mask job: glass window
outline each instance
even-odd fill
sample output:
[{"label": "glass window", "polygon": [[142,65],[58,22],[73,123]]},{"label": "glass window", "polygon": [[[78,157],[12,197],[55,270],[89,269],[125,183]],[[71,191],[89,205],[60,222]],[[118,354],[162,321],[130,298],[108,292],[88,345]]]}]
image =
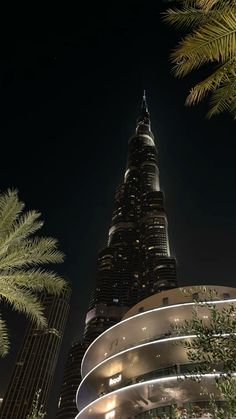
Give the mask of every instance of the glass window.
[{"label": "glass window", "polygon": [[169,301],[168,297],[166,297],[162,299],[163,305],[168,305]]}]

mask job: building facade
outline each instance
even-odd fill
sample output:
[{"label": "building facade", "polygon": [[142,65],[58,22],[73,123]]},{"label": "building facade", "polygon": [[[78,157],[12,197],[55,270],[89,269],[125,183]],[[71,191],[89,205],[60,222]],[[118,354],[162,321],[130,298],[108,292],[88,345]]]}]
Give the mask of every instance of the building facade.
[{"label": "building facade", "polygon": [[84,343],[79,341],[75,341],[72,345],[69,351],[66,364],[65,369],[61,391],[58,405],[58,409],[56,419],[74,419],[77,413],[76,400],[76,392],[79,385],[81,381],[81,362],[85,352]]},{"label": "building facade", "polygon": [[[124,314],[136,303],[146,297],[166,289],[177,287],[176,260],[170,253],[168,234],[168,224],[164,206],[164,197],[160,187],[157,149],[154,142],[154,138],[151,128],[151,121],[144,92],[140,114],[137,120],[135,132],[130,138],[128,144],[128,153],[126,169],[123,183],[116,188],[114,206],[110,228],[108,234],[107,246],[99,252],[97,263],[97,272],[95,284],[90,300],[86,318],[83,343],[85,349],[102,333],[107,329],[120,321]],[[67,419],[73,419],[69,412],[76,408],[73,394],[67,401]],[[66,378],[67,372],[65,371],[64,383],[69,382]],[[66,388],[62,387],[61,397]],[[65,392],[69,394],[69,389]]]},{"label": "building facade", "polygon": [[[220,311],[232,305],[236,307],[236,289],[222,286],[204,286],[197,291],[192,287],[186,287],[188,292],[184,293],[177,286],[175,259],[170,254],[168,238],[167,221],[163,201],[163,194],[160,189],[157,154],[150,123],[150,117],[144,96],[141,114],[138,119],[135,133],[129,140],[128,160],[124,183],[117,189],[114,209],[107,247],[100,253],[98,263],[98,277],[88,313],[85,334],[91,337],[89,345],[82,360],[81,369],[82,380],[78,388],[76,399],[78,411],[76,419],[129,419],[209,417],[209,393],[214,394],[218,404],[222,404],[222,398],[215,385],[215,379],[223,372],[220,364],[212,366],[208,373],[203,373],[199,383],[197,372],[198,364],[190,360],[184,342],[190,342],[197,336],[190,330],[183,335],[172,325],[181,324],[192,319],[194,307],[197,299],[203,302],[198,307],[199,318],[208,325],[210,320],[209,303],[214,304]],[[215,290],[217,295],[213,298]],[[207,293],[202,293],[203,288]]]},{"label": "building facade", "polygon": [[[184,412],[182,418],[193,417],[205,418],[209,417],[209,393],[214,393],[220,404],[221,398],[215,386],[215,379],[222,371],[215,366],[210,373],[203,374],[201,382],[185,379],[187,374],[194,375],[195,364],[191,363],[187,355],[187,349],[182,345],[175,344],[179,342],[190,341],[196,336],[189,333],[183,336],[175,332],[171,325],[177,323],[181,323],[192,318],[192,310],[195,303],[196,293],[191,293],[192,287],[185,287],[190,289],[189,295],[185,296],[179,288],[161,292],[140,302],[127,312],[122,321],[110,328],[97,338],[88,348],[82,362],[82,380],[77,393],[77,405],[79,412],[75,419],[125,419],[172,418],[173,406],[183,413],[191,403],[191,411],[196,411],[198,415],[188,416]],[[219,286],[209,287],[203,287],[209,291],[214,289],[217,293],[215,301],[211,298],[209,302],[213,303],[221,310],[233,304],[236,308],[236,288]],[[198,293],[197,298],[203,302],[199,307],[199,316],[202,321],[208,323],[209,311],[205,294]],[[203,388],[207,390],[208,394],[204,393]]]},{"label": "building facade", "polygon": [[69,311],[69,306],[70,290],[68,289],[58,296],[54,296],[46,294],[42,295],[41,300],[45,308],[45,314],[48,324],[46,330],[39,330],[33,322],[29,324],[19,355],[0,410],[0,419],[25,419],[30,411],[36,393],[40,388],[40,402],[46,411],[60,348]]},{"label": "building facade", "polygon": [[137,121],[135,132],[129,139],[127,164],[123,183],[116,189],[114,208],[108,236],[107,246],[99,253],[97,264],[97,274],[96,283],[90,301],[86,321],[84,338],[86,343],[90,344],[99,334],[119,321],[128,309],[142,299],[162,290],[177,287],[176,268],[176,260],[170,253],[168,234],[168,224],[164,206],[164,200],[163,193],[160,188],[158,161],[158,156],[151,127],[150,115],[148,109],[145,95],[144,93],[140,115]]}]

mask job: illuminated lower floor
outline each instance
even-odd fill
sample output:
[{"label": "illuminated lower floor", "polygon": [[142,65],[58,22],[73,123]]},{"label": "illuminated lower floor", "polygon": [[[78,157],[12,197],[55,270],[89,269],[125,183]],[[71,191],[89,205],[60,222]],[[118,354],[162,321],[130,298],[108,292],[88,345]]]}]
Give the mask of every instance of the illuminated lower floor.
[{"label": "illuminated lower floor", "polygon": [[[209,400],[209,394],[213,394],[218,404],[222,403],[222,399],[216,387],[216,377],[223,373],[222,365],[211,365],[211,369],[208,374],[204,374],[200,380],[196,373],[200,366],[191,362],[184,342],[191,342],[196,336],[191,334],[191,329],[184,335],[175,334],[173,325],[182,323],[192,318],[193,308],[197,300],[203,301],[198,310],[199,318],[208,325],[210,319],[210,315],[207,303],[200,291],[196,294],[195,290],[190,288],[189,293],[183,295],[180,289],[169,290],[150,297],[142,301],[132,308],[121,321],[97,337],[87,350],[83,358],[81,371],[83,378],[77,391],[76,400],[78,411],[77,419],[145,419],[152,418],[159,419],[176,418],[187,419],[192,417],[205,418],[210,417],[208,406]],[[213,288],[217,293],[211,301],[220,311],[232,304],[236,307],[236,288],[218,286]],[[209,292],[211,287],[205,287]]]},{"label": "illuminated lower floor", "polygon": [[162,413],[170,411],[172,406],[176,406],[180,409],[184,409],[187,405],[206,406],[209,397],[203,392],[203,388],[207,389],[209,393],[213,392],[217,395],[215,387],[215,378],[216,374],[205,374],[200,383],[198,381],[188,378],[186,379],[184,375],[180,376],[172,376],[160,378],[129,385],[129,386],[116,390],[99,398],[92,402],[79,412],[76,419],[113,419],[123,419],[157,417],[152,415],[158,412]]}]

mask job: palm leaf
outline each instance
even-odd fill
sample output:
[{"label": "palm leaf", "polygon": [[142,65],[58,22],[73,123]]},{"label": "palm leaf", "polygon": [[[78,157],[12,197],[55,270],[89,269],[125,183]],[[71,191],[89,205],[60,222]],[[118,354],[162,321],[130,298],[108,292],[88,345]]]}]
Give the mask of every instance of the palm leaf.
[{"label": "palm leaf", "polygon": [[[59,276],[54,272],[47,271],[39,268],[37,269],[30,269],[25,271],[19,270],[13,273],[4,271],[0,272],[0,284],[7,284],[7,287],[11,288],[11,287],[15,288],[16,287],[22,289],[23,288],[27,288],[36,292],[44,290],[50,294],[54,294],[59,295],[65,287],[65,283],[64,279]],[[1,294],[1,287],[0,289],[0,296]]]},{"label": "palm leaf", "polygon": [[[38,268],[28,268],[33,266],[62,262],[64,255],[57,248],[58,245],[57,240],[49,237],[34,238],[30,237],[44,224],[39,219],[41,214],[36,211],[30,211],[26,213],[22,213],[24,207],[23,203],[19,201],[16,190],[9,190],[5,193],[0,195],[0,301],[8,304],[15,310],[25,314],[29,318],[36,323],[36,326],[42,328],[46,326],[46,320],[43,311],[43,307],[38,298],[36,293],[43,291],[57,295],[65,289],[66,283],[60,276],[53,272]],[[0,316],[0,357],[7,352],[9,344],[6,326]]]},{"label": "palm leaf", "polygon": [[210,119],[210,117],[226,110],[229,110],[230,106],[236,99],[236,80],[234,77],[234,81],[230,83],[226,83],[220,87],[212,94],[210,102],[210,109],[207,115]]},{"label": "palm leaf", "polygon": [[229,110],[235,120],[236,118],[236,98],[233,100],[232,101],[229,107]]},{"label": "palm leaf", "polygon": [[36,297],[29,291],[25,288],[20,288],[12,284],[8,285],[5,279],[0,278],[0,293],[2,300],[6,302],[15,310],[19,312],[23,313],[29,318],[34,321],[39,328],[43,328],[47,325],[45,317],[43,313],[43,306]]},{"label": "palm leaf", "polygon": [[164,19],[163,17],[164,22],[168,23],[176,28],[185,30],[189,28],[194,28],[207,23],[212,22],[212,20],[220,17],[220,13],[214,10],[208,13],[202,10],[187,6],[182,9],[169,9],[163,13]]},{"label": "palm leaf", "polygon": [[5,321],[3,320],[1,314],[0,316],[0,356],[4,356],[8,353],[9,349],[9,342],[8,333]]},{"label": "palm leaf", "polygon": [[207,11],[211,10],[218,2],[218,0],[196,0],[196,5],[201,8]]},{"label": "palm leaf", "polygon": [[26,239],[18,244],[10,247],[5,247],[0,256],[0,269],[20,268],[28,266],[35,265],[53,263],[59,263],[63,261],[64,257],[63,253],[56,249],[58,244],[56,239],[48,237],[39,238],[38,237],[34,238]]},{"label": "palm leaf", "polygon": [[191,7],[196,6],[196,2],[199,0],[177,0],[174,2],[179,3],[184,7]]},{"label": "palm leaf", "polygon": [[8,247],[18,243],[22,240],[26,238],[34,233],[43,226],[43,221],[37,221],[41,214],[35,211],[30,211],[21,216],[17,221],[13,223],[12,228],[6,237],[0,237],[0,256],[7,251]]},{"label": "palm leaf", "polygon": [[194,86],[187,97],[186,102],[187,105],[194,105],[200,102],[208,93],[216,90],[221,84],[231,82],[230,76],[234,74],[236,69],[236,58],[234,58],[220,66],[208,77],[201,82]]},{"label": "palm leaf", "polygon": [[172,54],[172,61],[175,65],[175,72],[177,76],[184,76],[195,68],[199,67],[204,63],[217,61],[218,62],[224,62],[232,58],[236,55],[236,15],[231,12],[221,17],[221,21],[214,20],[211,22],[196,30],[191,34],[186,36],[183,41],[180,42],[176,50]]},{"label": "palm leaf", "polygon": [[196,0],[196,6],[206,11],[207,12],[213,9],[224,10],[225,10],[226,6],[228,8],[234,9],[236,7],[235,0]]},{"label": "palm leaf", "polygon": [[19,215],[22,211],[24,207],[24,203],[20,202],[17,195],[17,191],[8,189],[6,193],[0,194],[0,236],[1,238],[6,236],[11,228],[13,223],[17,220]]}]

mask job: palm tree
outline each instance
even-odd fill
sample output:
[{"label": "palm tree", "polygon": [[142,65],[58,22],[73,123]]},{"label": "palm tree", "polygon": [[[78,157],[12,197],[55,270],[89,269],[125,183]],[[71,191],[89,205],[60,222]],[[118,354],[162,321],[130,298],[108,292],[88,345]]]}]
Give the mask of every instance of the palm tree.
[{"label": "palm tree", "polygon": [[216,64],[211,74],[192,88],[186,100],[186,105],[194,105],[200,102],[207,94],[211,94],[208,117],[222,112],[228,110],[236,120],[236,0],[178,0],[180,7],[168,9],[164,15],[164,20],[174,27],[182,29],[185,33],[190,30],[179,43],[171,56],[172,61],[174,65],[173,71],[177,77],[182,77],[205,64]]},{"label": "palm tree", "polygon": [[[49,237],[32,237],[36,231],[42,227],[43,222],[39,220],[41,214],[36,211],[32,211],[24,212],[24,203],[20,201],[16,190],[9,190],[5,193],[0,194],[0,302],[5,303],[13,309],[23,313],[36,323],[37,327],[44,328],[46,325],[46,320],[43,312],[43,308],[39,300],[37,293],[44,291],[54,294],[58,294],[65,288],[66,284],[62,278],[52,271],[48,271],[38,266],[50,263],[57,263],[63,261],[63,253],[57,250],[57,240]],[[0,356],[7,355],[9,348],[9,341],[7,327],[0,313]]]}]

